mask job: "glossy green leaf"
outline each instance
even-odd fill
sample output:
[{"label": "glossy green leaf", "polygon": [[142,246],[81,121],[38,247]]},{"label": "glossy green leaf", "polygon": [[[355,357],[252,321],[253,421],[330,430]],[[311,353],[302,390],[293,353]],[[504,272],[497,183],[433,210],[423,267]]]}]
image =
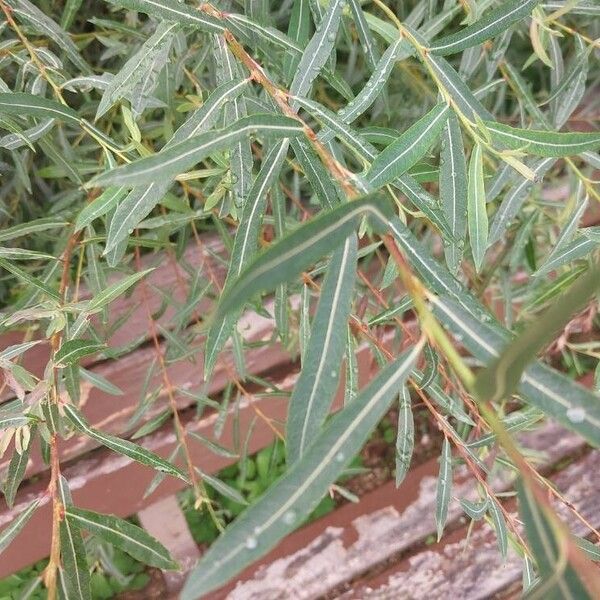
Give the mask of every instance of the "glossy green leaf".
[{"label": "glossy green leaf", "polygon": [[6,527],[0,532],[0,555],[8,546],[20,532],[33,515],[39,504],[39,500],[35,500]]},{"label": "glossy green leaf", "polygon": [[565,133],[541,130],[520,129],[496,122],[485,122],[486,127],[493,141],[500,145],[517,150],[522,150],[530,154],[543,157],[565,157],[600,148],[600,133],[587,133],[573,132]]},{"label": "glossy green leaf", "polygon": [[44,118],[54,118],[69,123],[79,125],[80,121],[79,117],[75,111],[66,105],[45,98],[41,96],[19,92],[14,93],[0,93],[0,114],[21,115]]},{"label": "glossy green leaf", "polygon": [[172,570],[177,568],[177,564],[172,559],[167,549],[143,529],[129,522],[112,515],[104,515],[71,506],[65,506],[65,517],[72,525],[88,531],[114,546],[119,548],[141,562],[148,565],[163,569]]},{"label": "glossy green leaf", "polygon": [[484,258],[487,247],[488,228],[482,156],[482,150],[480,145],[476,145],[473,149],[469,164],[467,194],[467,209],[469,236],[474,263],[477,271],[480,271]]},{"label": "glossy green leaf", "polygon": [[445,124],[448,117],[448,106],[444,104],[439,104],[402,134],[398,137],[396,141],[383,150],[374,160],[367,174],[368,182],[375,188],[379,188],[393,181],[404,173],[426,154],[429,149],[437,139]]},{"label": "glossy green leaf", "polygon": [[328,413],[339,382],[341,363],[344,352],[346,335],[346,324],[350,315],[351,300],[356,277],[357,245],[356,236],[350,234],[333,254],[322,286],[318,307],[312,323],[310,339],[302,361],[302,369],[289,402],[286,429],[286,451],[289,464],[293,464],[301,458],[314,438],[315,433],[320,430]]},{"label": "glossy green leaf", "polygon": [[437,537],[438,543],[442,536],[447,517],[449,504],[451,499],[452,479],[452,460],[451,447],[447,438],[444,438],[440,460],[440,468],[438,476],[436,495],[436,517]]},{"label": "glossy green leaf", "polygon": [[126,292],[132,286],[153,270],[151,268],[146,270],[132,274],[109,286],[104,290],[90,300],[86,310],[87,314],[93,314],[99,311]]},{"label": "glossy green leaf", "polygon": [[98,343],[93,340],[74,339],[64,342],[54,356],[54,361],[56,366],[63,367],[76,363],[84,357],[103,351],[106,347],[106,344]]},{"label": "glossy green leaf", "polygon": [[398,425],[395,452],[395,479],[396,487],[399,487],[409,470],[414,449],[414,421],[410,393],[407,386],[403,386],[400,395],[399,402]]},{"label": "glossy green leaf", "polygon": [[227,149],[239,140],[251,135],[261,135],[268,138],[294,137],[303,134],[303,126],[296,120],[288,117],[268,115],[253,115],[242,119],[219,131],[203,133],[191,137],[149,157],[141,159],[99,175],[87,183],[88,187],[113,185],[136,186],[173,178],[208,157],[211,153]]},{"label": "glossy green leaf", "polygon": [[224,290],[219,303],[216,319],[235,309],[261,291],[273,289],[280,283],[289,280],[327,254],[355,230],[364,216],[372,216],[377,222],[385,224],[390,207],[386,198],[378,194],[372,194],[361,199],[344,204],[325,212],[286,235],[261,254]]},{"label": "glossy green leaf", "polygon": [[90,426],[78,409],[70,404],[65,404],[63,407],[64,412],[70,422],[77,430],[114,451],[142,464],[150,467],[162,473],[168,474],[188,482],[188,478],[181,470],[152,452],[127,440],[123,439],[101,432]]},{"label": "glossy green leaf", "polygon": [[281,538],[301,524],[317,505],[329,487],[352,459],[355,449],[363,443],[372,429],[384,414],[408,375],[420,351],[420,346],[414,346],[381,371],[356,399],[338,412],[315,438],[304,456],[253,505],[246,510],[211,547],[189,576],[181,596],[183,600],[197,599],[218,587],[274,547]]},{"label": "glossy green leaf", "polygon": [[530,14],[540,0],[510,0],[503,2],[499,7],[485,13],[483,17],[454,34],[449,35],[433,41],[429,48],[430,52],[440,55],[447,55],[462,51],[494,37],[504,32],[512,25]]}]

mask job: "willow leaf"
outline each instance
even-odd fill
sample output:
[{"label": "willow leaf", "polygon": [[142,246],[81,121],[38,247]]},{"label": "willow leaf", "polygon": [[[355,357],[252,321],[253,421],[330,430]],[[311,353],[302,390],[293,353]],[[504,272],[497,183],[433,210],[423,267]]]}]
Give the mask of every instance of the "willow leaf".
[{"label": "willow leaf", "polygon": [[12,263],[0,257],[0,267],[10,272],[23,282],[32,286],[50,298],[57,301],[60,299],[59,293],[41,280],[29,274],[28,272],[21,269]]},{"label": "willow leaf", "polygon": [[[520,383],[519,390],[525,402],[540,409],[547,415],[583,437],[595,446],[600,446],[600,406],[598,396],[565,376],[540,362],[527,367]],[[437,318],[452,331],[469,352],[485,365],[493,364],[499,357],[502,349],[510,342],[511,336],[502,329],[480,318],[476,318],[448,297],[438,297],[433,300],[433,311]]]},{"label": "willow leaf", "polygon": [[128,441],[97,430],[90,426],[78,409],[70,404],[65,404],[63,407],[65,414],[71,423],[77,430],[114,451],[140,463],[150,467],[162,473],[168,474],[188,482],[188,478],[182,471],[154,453],[140,446]]},{"label": "willow leaf", "polygon": [[[146,217],[165,195],[172,183],[173,178],[167,178],[147,185],[134,187],[119,205],[110,222],[105,250],[108,254],[127,238],[130,232]],[[159,153],[159,155],[173,146],[209,129],[215,124],[224,105],[229,101],[233,100],[247,88],[248,80],[236,81],[234,80],[223,84],[214,90],[199,109],[193,112],[188,118],[177,130],[173,136]]]},{"label": "willow leaf", "polygon": [[56,366],[64,367],[75,363],[84,357],[101,351],[106,348],[106,344],[96,342],[92,340],[73,339],[64,342],[54,356],[54,361]]},{"label": "willow leaf", "polygon": [[307,45],[300,60],[293,80],[290,86],[290,94],[294,96],[306,96],[310,90],[311,85],[328,59],[335,44],[336,36],[345,4],[345,0],[331,0],[325,14],[315,33]]},{"label": "willow leaf", "polygon": [[437,484],[436,499],[436,513],[437,541],[441,539],[446,521],[451,497],[452,475],[452,456],[450,443],[447,438],[444,438],[440,460],[440,467]]},{"label": "willow leaf", "polygon": [[443,134],[439,178],[440,199],[453,239],[445,249],[445,256],[449,269],[453,272],[457,271],[461,261],[467,222],[466,218],[467,208],[467,171],[461,131],[456,115],[450,115]]},{"label": "willow leaf", "polygon": [[292,279],[303,270],[310,266],[337,246],[355,230],[364,216],[371,215],[380,223],[385,224],[390,205],[384,195],[372,194],[359,199],[339,206],[330,211],[325,212],[286,235],[260,254],[221,295],[216,318],[220,318],[228,312],[237,308],[256,294],[262,291],[273,289],[279,284]]},{"label": "willow leaf", "polygon": [[223,33],[224,27],[216,18],[211,16],[200,10],[187,6],[181,2],[174,0],[105,0],[111,3],[127,9],[141,12],[155,18],[159,17],[162,19],[194,27],[209,33]]},{"label": "willow leaf", "polygon": [[[84,543],[79,528],[68,519],[62,519],[60,523],[60,548],[64,583],[67,593],[67,598],[75,598],[83,600],[91,599],[90,578]],[[68,484],[64,477],[60,476],[59,483],[59,493],[61,501],[64,507],[72,507],[73,504]]]},{"label": "willow leaf", "polygon": [[[571,242],[561,247],[556,253],[552,253],[547,262],[545,262],[541,268],[536,271],[533,275],[538,278],[551,272],[573,261],[590,255],[594,250],[600,246],[600,238],[596,239],[583,229],[581,235]],[[595,229],[600,235],[600,228],[588,228]]]},{"label": "willow leaf", "polygon": [[317,505],[327,490],[347,465],[386,411],[406,379],[420,351],[420,346],[414,346],[382,370],[354,401],[346,406],[330,419],[327,425],[315,438],[304,456],[253,505],[246,510],[211,547],[191,573],[182,592],[182,600],[192,600],[200,597],[224,583],[248,565],[263,555],[287,534],[301,524]]},{"label": "willow leaf", "polygon": [[20,532],[32,516],[39,504],[39,500],[35,500],[22,512],[5,528],[0,533],[0,553],[2,553]]},{"label": "willow leaf", "polygon": [[467,27],[462,29],[456,33],[433,41],[428,50],[436,55],[446,55],[456,53],[476,45],[482,42],[495,37],[505,31],[512,25],[530,14],[540,0],[513,0],[502,3],[498,8],[487,12],[483,17]]},{"label": "willow leaf", "polygon": [[349,0],[348,2],[353,18],[358,36],[366,58],[367,63],[371,70],[375,70],[379,61],[379,53],[377,47],[370,30],[364,13],[359,0]]},{"label": "willow leaf", "polygon": [[481,145],[476,144],[472,152],[469,165],[467,197],[469,236],[474,262],[477,271],[480,271],[488,244],[487,245],[488,229],[488,221],[487,216],[483,170],[482,153]]},{"label": "willow leaf", "polygon": [[153,270],[151,268],[137,273],[134,273],[109,286],[91,299],[86,309],[87,314],[93,314],[99,311],[109,304],[128,290],[133,285]]},{"label": "willow leaf", "polygon": [[[15,497],[20,484],[24,477],[31,450],[31,442],[20,452],[14,452],[9,464],[7,475],[3,490],[7,505],[12,509]],[[34,430],[32,430],[31,437],[34,438]]]},{"label": "willow leaf", "polygon": [[399,487],[409,470],[414,449],[414,421],[412,409],[410,393],[407,386],[403,386],[400,395],[399,405],[398,424],[395,452],[395,479],[396,487]]},{"label": "willow leaf", "polygon": [[98,175],[88,183],[87,187],[116,185],[135,186],[171,179],[204,159],[214,152],[227,149],[240,140],[250,135],[260,135],[271,138],[294,137],[303,134],[303,127],[297,120],[288,117],[268,115],[253,115],[242,119],[221,130],[202,133],[176,144],[158,153]]},{"label": "willow leaf", "polygon": [[172,559],[167,549],[143,529],[129,522],[112,515],[104,515],[71,506],[65,506],[65,518],[78,528],[84,529],[97,536],[114,546],[119,548],[134,558],[145,564],[159,568],[169,570],[176,569],[177,565]]},{"label": "willow leaf", "polygon": [[134,55],[130,57],[123,66],[112,79],[103,94],[95,116],[96,120],[106,113],[116,102],[132,93],[134,89],[147,75],[157,55],[166,51],[170,46],[173,37],[178,27],[175,23],[163,22],[158,25],[156,30]]},{"label": "willow leaf", "polygon": [[447,119],[449,107],[444,104],[439,104],[402,134],[397,140],[382,151],[374,160],[367,174],[368,181],[375,188],[379,188],[391,182],[402,175],[420,159],[424,156],[432,145],[437,139]]},{"label": "willow leaf", "polygon": [[22,116],[27,116],[58,119],[65,122],[79,125],[80,121],[79,117],[75,111],[69,107],[60,103],[45,98],[41,96],[20,92],[13,93],[0,93],[0,114],[6,114]]},{"label": "willow leaf", "polygon": [[5,228],[0,234],[0,242],[2,242],[28,235],[32,233],[60,228],[65,226],[68,223],[62,219],[47,217],[19,224],[12,227]]},{"label": "willow leaf", "polygon": [[485,122],[486,127],[492,139],[498,143],[512,149],[523,150],[530,154],[543,157],[566,157],[600,148],[600,133],[592,133],[569,132],[567,133],[539,130],[522,129],[495,122]]},{"label": "willow leaf", "polygon": [[535,357],[538,351],[548,344],[564,327],[572,316],[586,305],[591,295],[600,289],[600,260],[596,260],[577,280],[545,313],[527,326],[525,330],[506,347],[498,358],[477,376],[475,384],[475,392],[482,401],[503,399],[509,396],[520,381],[524,369]]},{"label": "willow leaf", "polygon": [[328,266],[327,274],[322,285],[319,303],[312,325],[309,343],[303,359],[301,373],[295,385],[288,407],[286,446],[289,465],[300,460],[316,433],[320,430],[325,419],[338,386],[341,363],[344,352],[346,333],[346,324],[350,315],[351,299],[355,282],[357,255],[357,240],[355,235],[350,235],[333,254]]},{"label": "willow leaf", "polygon": [[575,598],[583,600],[592,598],[570,562],[569,558],[564,556],[563,541],[557,538],[556,528],[550,523],[543,509],[520,477],[516,483],[519,502],[519,511],[524,524],[527,537],[541,580],[538,584],[529,590],[528,596],[536,598],[536,590],[543,591],[544,595],[550,598]]},{"label": "willow leaf", "polygon": [[96,219],[106,214],[111,210],[125,197],[127,190],[122,187],[112,187],[106,189],[100,196],[85,206],[78,215],[75,225],[75,232],[79,231]]}]

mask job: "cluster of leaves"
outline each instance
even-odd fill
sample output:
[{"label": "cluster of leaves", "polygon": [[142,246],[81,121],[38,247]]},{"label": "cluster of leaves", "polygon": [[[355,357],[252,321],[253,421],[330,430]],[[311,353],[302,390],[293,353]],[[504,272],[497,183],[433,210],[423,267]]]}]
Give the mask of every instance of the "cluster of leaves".
[{"label": "cluster of leaves", "polygon": [[[149,575],[145,572],[145,565],[135,560],[123,551],[101,543],[92,543],[92,539],[86,546],[87,554],[91,573],[90,584],[92,600],[106,600],[121,592],[139,590],[145,587],[150,580]],[[48,561],[42,560],[29,567],[0,580],[0,597],[4,600],[45,600],[48,594],[43,585],[43,577]]]},{"label": "cluster of leaves", "polygon": [[[222,479],[200,471],[191,460],[190,443],[230,459],[246,453],[253,426],[233,450],[185,429],[177,409],[182,403],[219,411],[214,434],[218,438],[233,403],[238,409],[250,382],[273,395],[272,383],[252,374],[245,361],[257,346],[235,325],[249,307],[274,323],[268,344],[282,343],[303,365],[289,399],[285,432],[286,470],[218,538],[189,578],[182,597],[197,598],[228,581],[310,516],[394,401],[399,401],[396,480],[399,486],[410,464],[415,438],[411,394],[424,403],[443,435],[436,517],[440,537],[447,518],[454,466],[465,462],[479,476],[479,503],[460,499],[470,518],[489,517],[504,553],[510,544],[523,559],[529,588],[558,585],[580,599],[600,594],[596,575],[548,502],[549,484],[537,474],[509,436],[549,416],[597,447],[600,443],[599,395],[537,359],[538,352],[574,322],[596,326],[600,230],[581,222],[587,208],[600,200],[593,173],[599,166],[600,133],[595,130],[599,9],[595,1],[473,0],[396,1],[318,0],[226,2],[196,6],[179,0],[41,1],[0,0],[3,21],[0,90],[1,210],[2,330],[25,329],[24,342],[0,349],[0,367],[14,399],[0,406],[0,452],[12,448],[3,492],[12,507],[35,439],[49,468],[54,527],[45,581],[51,598],[92,598],[82,530],[144,562],[162,568],[176,568],[166,549],[135,524],[74,506],[60,467],[58,440],[75,434],[158,471],[147,493],[152,493],[167,475],[192,484],[195,501],[223,528],[207,487],[230,496],[240,493]],[[104,432],[86,421],[81,380],[110,394],[122,391],[80,364],[92,357],[116,360],[148,340],[157,350],[129,428],[138,438],[171,421],[179,444],[167,460],[129,439]],[[146,306],[148,333],[122,347],[110,347],[111,335],[128,324],[129,313],[111,322],[110,304],[137,286],[150,295],[146,265],[151,258],[175,260],[187,275],[184,300],[160,288],[161,308],[155,315]],[[195,358],[201,348],[204,380],[210,383],[220,356],[232,352],[235,364],[219,404],[199,390],[179,388],[169,381],[168,364]],[[490,476],[516,467],[528,543],[487,484]],[[201,236],[209,229],[221,238],[224,252],[211,257],[227,269],[223,286],[206,260],[201,268],[186,259],[186,248],[194,245],[207,257]],[[0,553],[15,538],[39,506],[37,499],[0,532]],[[28,372],[21,359],[45,342],[52,354],[43,374]],[[380,368],[371,381],[359,390],[357,354],[367,350]],[[599,358],[598,342],[574,345],[566,338],[561,350]],[[343,372],[344,407],[327,420]],[[208,298],[216,309],[202,322],[194,309]],[[557,201],[543,195],[551,182],[566,191]],[[157,323],[169,307],[176,315]],[[164,383],[152,390],[155,373]],[[257,411],[280,435],[275,422]]]}]

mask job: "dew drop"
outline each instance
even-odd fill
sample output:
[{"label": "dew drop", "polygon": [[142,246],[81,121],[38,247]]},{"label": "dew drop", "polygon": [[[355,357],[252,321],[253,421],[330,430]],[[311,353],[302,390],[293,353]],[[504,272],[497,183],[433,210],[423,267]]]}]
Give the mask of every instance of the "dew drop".
[{"label": "dew drop", "polygon": [[584,421],[586,417],[586,413],[584,409],[579,407],[571,407],[566,412],[567,418],[573,423],[580,423]]},{"label": "dew drop", "polygon": [[341,452],[340,452],[335,456],[335,460],[340,463],[344,461],[345,457],[345,455]]},{"label": "dew drop", "polygon": [[258,543],[255,537],[248,537],[246,540],[245,545],[247,549],[251,550],[256,548],[258,544]]},{"label": "dew drop", "polygon": [[294,523],[296,519],[296,514],[294,511],[290,510],[291,511],[288,511],[284,514],[283,519],[284,523],[290,525]]},{"label": "dew drop", "polygon": [[330,373],[331,377],[333,378],[337,377],[337,371],[333,370]]},{"label": "dew drop", "polygon": [[327,37],[328,41],[333,42],[335,41],[336,37],[337,36],[333,33],[329,33]]},{"label": "dew drop", "polygon": [[131,234],[133,233],[133,229],[128,229],[128,233]]}]

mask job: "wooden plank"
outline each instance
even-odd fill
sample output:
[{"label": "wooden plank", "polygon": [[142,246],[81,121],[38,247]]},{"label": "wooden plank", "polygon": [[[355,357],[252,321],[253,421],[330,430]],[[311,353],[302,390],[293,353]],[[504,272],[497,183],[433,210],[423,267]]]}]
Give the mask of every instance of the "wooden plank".
[{"label": "wooden plank", "polygon": [[[352,590],[338,597],[355,600],[398,598],[429,598],[433,600],[452,598],[460,598],[466,600],[483,600],[495,597],[507,590],[513,590],[510,595],[521,596],[522,561],[511,548],[505,561],[500,555],[493,530],[486,522],[475,527],[467,543],[464,528],[455,532],[440,544],[436,544],[395,566],[376,578],[354,585]],[[597,476],[597,465],[600,458],[600,451],[593,451],[554,476],[552,480],[563,494],[595,528],[600,527],[600,480]],[[587,529],[564,505],[554,500],[553,504],[574,533],[582,537],[590,533]],[[514,501],[507,503],[514,517],[518,518]]]},{"label": "wooden plank", "polygon": [[[338,589],[368,572],[386,565],[418,547],[437,530],[434,522],[438,465],[435,459],[416,469],[421,478],[415,480],[415,472],[409,472],[409,477],[398,491],[392,482],[363,497],[358,505],[346,505],[314,526],[296,532],[296,549],[289,551],[289,545],[295,542],[287,539],[288,551],[282,544],[256,565],[246,570],[236,582],[208,597],[212,600],[245,600],[250,597],[254,600],[266,600],[278,597],[291,597],[299,599],[318,598]],[[524,447],[546,454],[542,467],[548,467],[579,451],[585,445],[581,440],[552,422],[539,429],[519,436]],[[452,497],[474,498],[474,481],[467,467],[457,468]],[[450,506],[448,516],[448,529],[459,526],[463,512],[455,499]],[[510,481],[496,479],[492,484],[495,490],[501,491],[510,488]]]}]

